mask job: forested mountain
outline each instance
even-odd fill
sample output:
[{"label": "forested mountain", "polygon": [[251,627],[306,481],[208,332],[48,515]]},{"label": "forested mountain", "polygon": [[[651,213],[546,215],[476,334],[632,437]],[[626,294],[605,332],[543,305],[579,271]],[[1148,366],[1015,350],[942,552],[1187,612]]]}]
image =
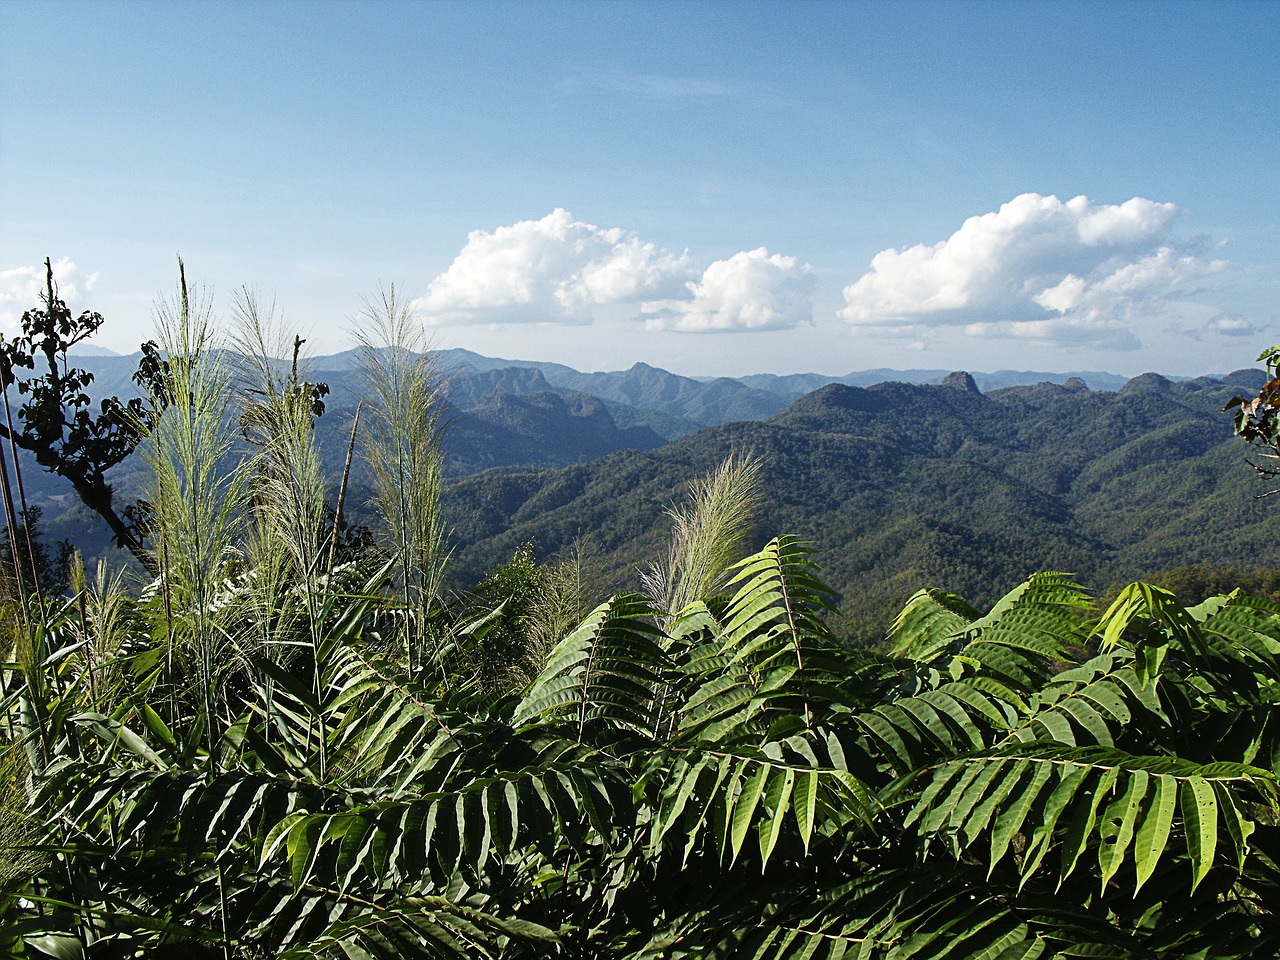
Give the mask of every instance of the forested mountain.
[{"label": "forested mountain", "polygon": [[622,449],[649,450],[664,444],[665,439],[643,424],[620,429],[601,399],[580,392],[564,396],[550,391],[518,393],[494,390],[483,395],[470,410],[447,413],[445,440],[448,474],[457,477],[495,466],[525,465],[558,466],[594,459]]},{"label": "forested mountain", "polygon": [[[585,393],[602,399],[621,427],[645,422],[670,440],[702,427],[771,416],[801,396],[832,383],[865,387],[884,382],[937,383],[947,376],[948,370],[875,368],[836,376],[812,373],[747,375],[735,378],[705,378],[681,376],[641,362],[623,371],[583,372],[562,364],[488,357],[458,347],[434,352],[435,365],[447,380],[451,402],[466,411],[492,390],[518,394],[540,392]],[[1078,379],[1094,390],[1119,390],[1127,378],[1111,373],[1091,371],[1061,373],[1004,370],[971,374],[983,392],[1013,386]],[[351,373],[359,361],[353,352],[318,358],[311,364],[320,378],[341,391],[351,386]]]},{"label": "forested mountain", "polygon": [[1080,380],[1007,388],[983,394],[968,374],[953,374],[938,386],[886,383],[867,388],[831,385],[811,393],[771,419],[713,427],[651,451],[616,453],[599,461],[555,471],[498,470],[459,480],[446,495],[446,509],[458,548],[453,562],[460,582],[474,580],[529,541],[545,556],[584,538],[610,583],[624,580],[655,555],[667,527],[662,513],[690,480],[735,450],[752,451],[763,459],[766,495],[759,536],[784,528],[812,541],[828,578],[844,595],[843,614],[847,632],[870,641],[892,611],[924,583],[988,602],[1038,568],[1061,568],[1094,585],[1188,563],[1268,567],[1280,563],[1280,509],[1253,496],[1260,489],[1220,408],[1232,394],[1259,382],[1260,371],[1242,371],[1222,381],[1206,378],[1176,384],[1154,374],[1133,379],[1119,392],[1090,391]]},{"label": "forested mountain", "polygon": [[[456,479],[446,498],[447,521],[457,547],[452,565],[456,585],[472,583],[530,541],[545,558],[584,538],[595,553],[605,579],[616,584],[653,558],[666,527],[663,512],[689,481],[735,449],[754,451],[764,459],[768,495],[759,535],[786,530],[813,540],[828,576],[844,595],[846,630],[865,640],[883,628],[886,614],[925,582],[986,602],[1037,568],[1064,567],[1095,587],[1189,563],[1251,568],[1280,564],[1279,512],[1251,497],[1259,488],[1220,408],[1232,394],[1260,386],[1261,370],[1176,383],[1149,373],[1112,392],[1090,390],[1081,378],[980,391],[978,377],[956,374],[933,386],[888,382],[867,387],[827,384],[767,418],[721,424],[699,431],[691,415],[716,419],[735,409],[751,410],[763,395],[780,404],[784,395],[725,381],[704,383],[640,365],[623,374],[582,374],[559,365],[511,362],[446,350],[435,357],[447,391],[446,474]],[[66,488],[28,461],[25,472],[29,501],[42,508],[45,538],[73,540],[92,557],[107,548],[107,533]],[[328,411],[316,426],[327,474],[336,479],[343,467],[359,385],[351,354],[315,360],[311,377],[329,383]],[[133,357],[88,357],[78,360],[96,373],[95,392],[129,394]],[[140,493],[138,472],[125,463],[113,477],[122,496]],[[359,518],[367,471],[357,456],[349,506]],[[592,384],[637,405],[572,391],[569,387]]]},{"label": "forested mountain", "polygon": [[[437,353],[437,362],[453,384],[451,392],[458,396],[475,391],[474,383],[502,383],[501,389],[520,391],[523,384],[529,384],[531,388],[584,393],[599,397],[611,405],[654,413],[684,421],[695,428],[740,420],[761,419],[778,412],[796,396],[748,386],[741,381],[729,378],[718,378],[707,381],[677,375],[644,363],[637,363],[625,371],[585,373],[560,364],[497,360],[461,350],[445,350]],[[534,371],[541,376],[541,381],[527,379]]]},{"label": "forested mountain", "polygon": [[[588,394],[553,388],[534,367],[495,367],[473,373],[442,367],[440,417],[444,426],[445,474],[459,476],[498,466],[557,467],[588,461],[622,449],[649,450],[664,443],[668,437],[686,435],[700,426],[662,413],[609,404]],[[80,504],[67,483],[40,469],[32,457],[21,454],[27,501],[42,510],[42,530],[50,540],[70,539],[92,558],[108,550],[109,532],[96,516]],[[343,354],[318,360],[306,376],[328,385],[327,412],[317,423],[317,440],[328,475],[336,479],[341,474],[349,442],[352,420],[363,389],[352,354]],[[137,365],[137,356],[77,356],[74,361],[95,375],[90,390],[95,397],[139,395],[130,378]],[[143,484],[136,457],[112,471],[111,479],[121,497],[132,500],[141,494]],[[353,463],[353,478],[357,485],[368,479],[366,465],[359,457]],[[655,422],[664,432],[655,432],[649,421]]]}]

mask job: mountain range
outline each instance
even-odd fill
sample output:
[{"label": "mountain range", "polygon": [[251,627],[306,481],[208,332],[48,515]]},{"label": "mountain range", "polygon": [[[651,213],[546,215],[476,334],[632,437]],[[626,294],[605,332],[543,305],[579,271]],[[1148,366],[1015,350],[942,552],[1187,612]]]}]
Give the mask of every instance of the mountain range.
[{"label": "mountain range", "polygon": [[[933,584],[985,604],[1037,568],[1067,570],[1094,587],[1187,563],[1263,567],[1280,565],[1280,509],[1253,496],[1261,490],[1220,407],[1234,394],[1258,389],[1265,377],[1257,368],[1179,382],[1151,373],[1127,380],[1110,374],[942,373],[935,371],[871,371],[833,378],[810,374],[698,380],[639,363],[625,371],[586,374],[558,364],[501,360],[454,349],[433,357],[446,388],[446,518],[454,545],[452,572],[455,586],[473,583],[528,542],[546,559],[583,540],[604,588],[635,582],[634,571],[659,556],[667,528],[664,512],[695,478],[733,451],[752,451],[763,460],[766,495],[756,539],[789,532],[810,539],[826,575],[845,598],[841,621],[850,636],[870,641],[891,610],[919,587]],[[339,474],[360,386],[354,353],[313,360],[308,377],[329,383],[328,409],[316,427],[328,472]],[[107,552],[106,534],[63,484],[27,462],[24,470],[29,500],[42,507],[47,538],[71,538],[90,556]],[[94,393],[129,395],[135,357],[81,356],[75,361],[95,373]],[[127,462],[112,477],[123,497],[140,493],[139,472]],[[365,476],[357,459],[351,503],[359,517]]]},{"label": "mountain range", "polygon": [[981,606],[1039,569],[1067,571],[1095,589],[1185,564],[1260,567],[1280,565],[1280,509],[1255,497],[1262,489],[1220,408],[1232,395],[1261,385],[1260,374],[1250,371],[1177,383],[1153,374],[1132,379],[1118,392],[1090,390],[1081,380],[1003,388],[983,394],[968,374],[953,374],[937,385],[886,383],[864,388],[829,383],[771,417],[708,428],[650,451],[623,451],[593,462],[550,471],[510,469],[464,478],[449,487],[445,510],[457,538],[456,571],[463,583],[495,566],[526,542],[550,556],[584,537],[607,587],[635,582],[635,569],[660,556],[668,525],[664,513],[693,479],[734,451],[752,451],[764,461],[765,496],[756,540],[787,532],[809,539],[826,576],[845,598],[841,611],[846,634],[870,643],[895,609],[919,587],[931,585],[961,594]]}]

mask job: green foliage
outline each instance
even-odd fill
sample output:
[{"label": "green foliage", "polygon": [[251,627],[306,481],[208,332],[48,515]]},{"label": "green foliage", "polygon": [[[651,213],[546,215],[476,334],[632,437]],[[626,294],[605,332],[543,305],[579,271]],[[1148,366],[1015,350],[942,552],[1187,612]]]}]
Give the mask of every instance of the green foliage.
[{"label": "green foliage", "polygon": [[481,614],[471,631],[481,635],[475,647],[478,658],[476,669],[482,674],[485,686],[521,686],[538,671],[533,662],[536,657],[530,637],[530,618],[546,589],[546,573],[534,560],[532,544],[519,547],[512,559],[498,568],[475,587],[471,605]]},{"label": "green foliage", "polygon": [[[103,323],[102,315],[87,310],[75,318],[57,292],[50,261],[46,259],[46,287],[43,306],[23,313],[22,334],[11,339],[0,338],[0,386],[4,391],[5,420],[0,425],[0,435],[34,455],[41,467],[69,481],[82,502],[105,520],[118,544],[129,549],[142,564],[151,569],[151,559],[145,551],[134,505],[118,505],[106,473],[133,453],[151,426],[152,411],[141,397],[123,402],[113,396],[102,401],[99,414],[93,416],[88,390],[94,379],[93,374],[70,365],[66,351],[92,336]],[[154,398],[163,397],[167,365],[156,343],[150,341],[142,346],[142,358],[132,380]],[[8,388],[15,384],[23,402],[16,410],[17,428],[9,407]],[[18,370],[32,371],[24,378]]]},{"label": "green foliage", "polygon": [[[148,447],[155,480],[151,512],[162,577],[135,599],[100,569],[93,583],[79,566],[70,601],[17,607],[0,694],[0,903],[4,948],[25,957],[212,956],[231,958],[569,957],[942,958],[1272,958],[1280,951],[1280,604],[1234,591],[1188,606],[1158,584],[1128,584],[1102,614],[1072,575],[1036,573],[987,603],[931,588],[916,593],[890,625],[887,655],[843,643],[838,595],[821,576],[812,544],[782,536],[729,563],[753,503],[752,478],[728,465],[678,517],[665,590],[616,593],[582,616],[582,579],[569,567],[541,568],[524,548],[454,609],[439,586],[444,563],[435,380],[410,352],[411,317],[391,292],[372,312],[392,346],[366,351],[378,405],[367,450],[381,479],[385,560],[335,565],[325,536],[311,392],[264,367],[248,407],[238,406],[203,313],[183,284],[164,318],[170,367]],[[875,468],[922,481],[920,494],[954,508],[917,521],[963,560],[964,483],[992,473],[976,463],[928,481],[912,449],[957,452],[956,417],[986,400],[954,379],[950,403],[921,411],[907,434],[851,441]],[[908,395],[896,389],[826,397],[791,416],[862,427],[867,405],[901,421]],[[615,518],[622,528],[644,527],[669,504],[662,481],[642,469],[617,480],[647,498]],[[802,446],[781,422],[751,435],[795,468],[847,453]],[[567,505],[589,486],[571,472],[531,495]],[[1052,513],[1032,489],[997,483],[983,495]],[[838,503],[849,488],[816,470],[814,496]],[[227,431],[250,429],[254,455],[239,458]],[[243,301],[250,334],[262,340],[253,302]],[[999,552],[1001,530],[970,552]],[[1122,432],[1132,409],[1106,409]],[[246,519],[269,532],[246,537]]]},{"label": "green foliage", "polygon": [[[1254,452],[1265,461],[1280,461],[1280,344],[1266,348],[1255,361],[1265,365],[1269,377],[1255,397],[1249,398],[1239,395],[1232,397],[1224,407],[1224,411],[1235,410],[1234,425],[1236,434],[1248,443]],[[1255,470],[1268,481],[1280,477],[1280,469],[1264,463],[1251,463]],[[1268,496],[1277,493],[1280,489],[1273,489],[1261,495]]]},{"label": "green foliage", "polygon": [[[834,601],[803,542],[781,537],[732,567],[727,596],[697,598],[671,619],[638,594],[615,595],[564,635],[519,697],[470,683],[464,670],[442,686],[431,664],[412,672],[380,633],[397,622],[378,595],[387,571],[372,571],[356,591],[328,593],[305,658],[253,657],[236,711],[167,714],[143,684],[106,694],[90,683],[74,603],[33,633],[5,701],[7,722],[29,763],[30,824],[65,871],[12,872],[28,906],[7,905],[31,957],[60,943],[72,956],[207,949],[231,957],[718,956],[731,957],[1273,957],[1280,948],[1278,810],[1280,605],[1236,593],[1187,608],[1159,588],[1134,583],[1096,620],[1088,594],[1062,574],[1037,574],[983,612],[942,591],[921,591],[894,622],[892,657],[842,647],[828,627]],[[112,661],[94,669],[137,671],[153,651],[145,606]],[[491,580],[509,598],[532,599],[542,579],[525,552]],[[482,639],[473,619],[452,633],[460,655]]]}]

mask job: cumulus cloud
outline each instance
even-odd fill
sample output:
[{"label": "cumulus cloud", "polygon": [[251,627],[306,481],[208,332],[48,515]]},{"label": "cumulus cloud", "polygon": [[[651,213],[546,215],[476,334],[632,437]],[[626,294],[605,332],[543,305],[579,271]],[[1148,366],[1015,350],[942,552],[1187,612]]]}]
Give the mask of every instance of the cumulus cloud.
[{"label": "cumulus cloud", "polygon": [[593,318],[592,308],[608,303],[629,302],[676,294],[693,274],[687,255],[676,256],[618,228],[605,229],[575,220],[566,210],[558,209],[539,220],[525,220],[490,231],[474,230],[450,267],[431,282],[426,295],[416,303],[430,321],[440,323],[524,321],[566,323],[590,323]]},{"label": "cumulus cloud", "polygon": [[[41,306],[41,298],[45,291],[46,273],[43,265],[0,269],[0,331],[9,334],[19,331],[21,315],[28,310]],[[87,274],[68,258],[61,258],[52,262],[53,273],[59,296],[71,305],[92,290],[99,277],[98,272]]]},{"label": "cumulus cloud", "polygon": [[770,254],[764,249],[743,252],[714,263],[700,274],[687,252],[677,255],[620,228],[603,228],[576,220],[561,208],[538,220],[525,220],[489,231],[474,230],[448,269],[432,281],[425,296],[414,303],[430,324],[534,322],[564,324],[592,323],[602,308],[622,306],[654,328],[688,331],[776,329],[812,319],[810,268],[791,257]]},{"label": "cumulus cloud", "polygon": [[1191,295],[1198,280],[1225,267],[1223,261],[1207,260],[1170,239],[1170,227],[1178,214],[1176,205],[1135,197],[1119,205],[1094,205],[1083,195],[1064,202],[1055,197],[1029,193],[1018,196],[997,211],[969,218],[951,237],[936,243],[882,251],[873,258],[870,270],[844,290],[845,307],[839,315],[852,325],[889,326],[912,324],[961,326],[971,336],[1009,336],[1035,340],[1132,349],[1140,344],[1127,324],[1172,299]]},{"label": "cumulus cloud", "polygon": [[700,281],[687,283],[688,298],[643,303],[642,311],[650,316],[645,325],[651,329],[668,329],[688,332],[787,329],[812,320],[813,279],[810,265],[800,263],[795,257],[769,253],[763,247],[711,263]]}]

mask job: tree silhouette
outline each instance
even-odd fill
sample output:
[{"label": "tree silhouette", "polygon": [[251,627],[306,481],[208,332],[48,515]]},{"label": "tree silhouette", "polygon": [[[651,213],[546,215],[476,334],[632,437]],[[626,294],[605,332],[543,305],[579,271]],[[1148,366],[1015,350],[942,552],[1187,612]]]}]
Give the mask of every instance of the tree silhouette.
[{"label": "tree silhouette", "polygon": [[[75,317],[59,296],[50,261],[46,258],[46,288],[41,298],[43,306],[25,312],[21,318],[22,334],[11,339],[0,337],[0,384],[3,388],[4,419],[0,424],[0,436],[32,454],[45,470],[70,481],[80,500],[107,522],[117,544],[129,550],[148,571],[155,573],[155,562],[144,546],[143,510],[136,504],[119,505],[105,474],[134,451],[167,403],[168,364],[153,341],[144,342],[138,367],[132,377],[148,398],[136,397],[124,402],[116,397],[103,398],[95,415],[88,389],[94,374],[71,366],[68,350],[92,336],[104,321],[99,313],[87,310]],[[15,412],[10,409],[8,389],[15,384],[24,401]],[[179,260],[181,290],[186,298],[185,274]],[[31,371],[31,375],[19,376],[19,369]]]}]

